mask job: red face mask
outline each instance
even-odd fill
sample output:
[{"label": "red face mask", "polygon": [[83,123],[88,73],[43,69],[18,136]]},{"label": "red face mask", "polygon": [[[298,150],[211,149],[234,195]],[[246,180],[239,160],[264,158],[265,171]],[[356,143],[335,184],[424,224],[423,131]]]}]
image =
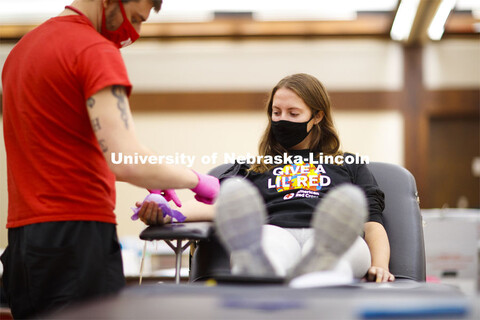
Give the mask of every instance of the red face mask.
[{"label": "red face mask", "polygon": [[130,22],[127,18],[125,12],[123,4],[121,0],[119,0],[119,4],[121,11],[123,19],[123,23],[116,30],[112,31],[107,30],[106,25],[105,7],[103,9],[101,31],[101,33],[104,37],[113,42],[118,48],[122,48],[131,44],[136,41],[139,37],[139,35]]}]

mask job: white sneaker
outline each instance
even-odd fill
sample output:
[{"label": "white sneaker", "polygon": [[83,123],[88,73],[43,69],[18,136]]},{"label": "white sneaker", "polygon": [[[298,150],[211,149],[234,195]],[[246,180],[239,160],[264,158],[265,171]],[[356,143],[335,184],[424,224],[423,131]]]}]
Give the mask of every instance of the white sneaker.
[{"label": "white sneaker", "polygon": [[224,245],[231,255],[232,273],[244,275],[263,276],[274,276],[275,272],[271,263],[263,250],[261,242],[262,236],[262,228],[266,221],[267,214],[263,200],[255,186],[245,179],[232,178],[222,182],[217,202],[215,220],[216,231],[221,241]]},{"label": "white sneaker", "polygon": [[303,274],[319,271],[332,270],[335,266],[340,258],[352,245],[358,236],[362,233],[368,212],[366,198],[363,191],[358,187],[352,184],[343,184],[327,193],[317,206],[313,214],[311,225],[314,230],[314,245],[310,251],[305,255],[291,272],[290,278],[298,277]]}]

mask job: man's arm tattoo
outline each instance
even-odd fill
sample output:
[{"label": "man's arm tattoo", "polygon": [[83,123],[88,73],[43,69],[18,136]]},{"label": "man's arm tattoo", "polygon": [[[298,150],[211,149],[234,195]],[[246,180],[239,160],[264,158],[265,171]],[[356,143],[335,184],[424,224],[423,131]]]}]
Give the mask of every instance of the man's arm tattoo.
[{"label": "man's arm tattoo", "polygon": [[91,97],[87,99],[87,105],[89,108],[93,108],[95,104],[95,99],[92,97]]},{"label": "man's arm tattoo", "polygon": [[95,132],[96,132],[101,129],[101,127],[100,122],[98,117],[91,120],[91,124],[94,131]]},{"label": "man's arm tattoo", "polygon": [[120,111],[121,115],[121,119],[122,119],[125,125],[126,130],[127,129],[129,128],[128,119],[127,107],[125,94],[125,90],[123,86],[119,86],[115,85],[116,86],[112,86],[112,93],[117,99],[117,107]]},{"label": "man's arm tattoo", "polygon": [[108,150],[108,148],[104,139],[99,139],[101,140],[98,140],[100,147],[103,153],[107,152]]}]

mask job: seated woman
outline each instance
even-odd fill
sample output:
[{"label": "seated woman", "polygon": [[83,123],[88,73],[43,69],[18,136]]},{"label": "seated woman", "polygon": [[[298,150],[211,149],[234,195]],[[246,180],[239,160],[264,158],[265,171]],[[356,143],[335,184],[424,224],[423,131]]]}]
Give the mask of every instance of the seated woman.
[{"label": "seated woman", "polygon": [[[214,220],[220,239],[231,254],[232,272],[239,274],[268,276],[275,275],[293,278],[308,273],[335,269],[350,272],[355,277],[380,282],[394,281],[394,277],[388,270],[390,252],[388,238],[382,223],[382,212],[384,208],[384,196],[373,176],[364,164],[322,163],[327,155],[337,159],[348,155],[340,151],[340,142],[333,124],[329,97],[323,85],[313,76],[306,74],[296,74],[283,78],[273,89],[267,104],[268,125],[260,142],[258,162],[252,165],[235,163],[218,178],[222,183],[215,207],[199,203],[183,206],[182,211],[189,221]],[[162,220],[160,210],[152,203],[136,204],[141,207],[139,218],[147,224],[154,224]]]}]

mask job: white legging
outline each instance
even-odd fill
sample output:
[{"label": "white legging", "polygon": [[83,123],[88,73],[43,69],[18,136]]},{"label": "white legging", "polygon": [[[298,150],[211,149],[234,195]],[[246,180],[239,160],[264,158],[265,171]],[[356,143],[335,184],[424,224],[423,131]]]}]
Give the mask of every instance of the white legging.
[{"label": "white legging", "polygon": [[[313,229],[309,228],[283,228],[272,225],[263,225],[262,247],[273,265],[278,276],[286,276],[289,270],[296,265],[304,254],[308,253],[310,248],[314,245],[313,233]],[[362,278],[366,273],[371,265],[371,258],[369,249],[363,238],[358,237],[356,241],[344,255],[340,259],[338,265],[346,266],[350,268],[355,278]]]}]

